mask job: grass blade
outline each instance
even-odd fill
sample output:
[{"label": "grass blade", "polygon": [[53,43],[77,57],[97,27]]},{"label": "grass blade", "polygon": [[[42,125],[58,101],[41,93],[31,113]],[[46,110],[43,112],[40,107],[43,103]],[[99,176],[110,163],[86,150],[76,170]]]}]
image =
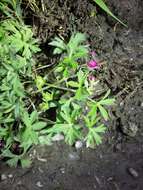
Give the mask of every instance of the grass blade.
[{"label": "grass blade", "polygon": [[125,26],[128,26],[125,24],[113,14],[104,2],[103,0],[92,0],[101,8],[108,14],[120,23]]}]

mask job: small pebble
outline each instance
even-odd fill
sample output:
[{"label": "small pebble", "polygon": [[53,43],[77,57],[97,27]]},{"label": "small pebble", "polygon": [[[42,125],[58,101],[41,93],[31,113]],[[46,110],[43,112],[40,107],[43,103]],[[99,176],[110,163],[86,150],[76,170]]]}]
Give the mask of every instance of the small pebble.
[{"label": "small pebble", "polygon": [[64,140],[64,136],[61,134],[56,134],[52,139],[52,141],[59,141]]},{"label": "small pebble", "polygon": [[13,178],[13,175],[11,174],[8,175],[9,178]]},{"label": "small pebble", "polygon": [[64,174],[65,172],[65,168],[60,168],[61,173]]},{"label": "small pebble", "polygon": [[7,179],[7,177],[4,173],[3,175],[2,173],[1,178],[2,181]]},{"label": "small pebble", "polygon": [[134,169],[132,168],[128,168],[128,170],[129,174],[135,178],[137,178],[139,176],[138,172]]},{"label": "small pebble", "polygon": [[120,102],[120,103],[121,108],[124,104],[124,102]]},{"label": "small pebble", "polygon": [[83,144],[81,141],[76,141],[75,146],[76,149],[78,149],[82,148]]},{"label": "small pebble", "polygon": [[36,184],[37,186],[41,188],[42,186],[43,188],[43,186],[39,180]]}]

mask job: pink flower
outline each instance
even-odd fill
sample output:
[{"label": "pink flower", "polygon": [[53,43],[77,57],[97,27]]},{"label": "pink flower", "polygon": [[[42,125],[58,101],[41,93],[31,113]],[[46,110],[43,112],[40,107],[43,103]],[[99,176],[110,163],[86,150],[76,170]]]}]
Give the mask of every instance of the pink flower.
[{"label": "pink flower", "polygon": [[96,56],[96,52],[95,51],[91,51],[90,53],[93,58]]},{"label": "pink flower", "polygon": [[88,81],[95,81],[96,79],[94,75],[89,75],[88,79],[90,80]]},{"label": "pink flower", "polygon": [[87,64],[87,65],[89,68],[90,69],[94,70],[95,69],[99,69],[99,67],[98,63],[94,60],[90,60]]}]

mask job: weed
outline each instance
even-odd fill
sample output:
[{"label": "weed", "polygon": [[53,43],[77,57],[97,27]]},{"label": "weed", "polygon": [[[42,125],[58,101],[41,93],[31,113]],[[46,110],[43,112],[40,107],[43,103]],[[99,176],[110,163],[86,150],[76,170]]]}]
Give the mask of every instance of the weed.
[{"label": "weed", "polygon": [[125,24],[112,13],[108,7],[104,2],[103,0],[93,0],[99,7],[113,18],[120,23],[125,26],[128,26]]},{"label": "weed", "polygon": [[86,38],[85,34],[79,33],[77,33],[72,35],[68,43],[66,43],[61,39],[57,37],[50,43],[48,44],[54,46],[55,46],[54,52],[52,53],[56,54],[60,54],[63,53],[63,57],[59,64],[57,69],[56,70],[57,72],[61,72],[63,73],[63,77],[67,77],[71,74],[70,71],[72,70],[76,70],[78,67],[78,61],[80,58],[84,58],[87,57],[88,53],[88,46],[84,44],[86,40]]},{"label": "weed", "polygon": [[31,70],[34,63],[32,59],[33,54],[40,50],[37,45],[37,40],[32,39],[33,34],[30,28],[24,25],[20,25],[17,21],[13,20],[6,20],[0,23],[0,29],[1,33],[0,40],[0,76],[0,110],[0,139],[5,143],[1,150],[3,156],[9,157],[8,163],[11,165],[16,165],[20,158],[21,159],[22,165],[25,166],[27,162],[23,160],[23,157],[31,145],[38,143],[38,134],[36,131],[40,129],[45,126],[45,123],[39,122],[37,113],[33,111],[30,117],[25,106],[25,101],[27,93],[24,88],[23,82],[22,82],[24,78],[32,76]]},{"label": "weed", "polygon": [[[43,91],[50,90],[52,94],[48,92],[48,101],[52,101],[55,105],[57,113],[56,120],[54,125],[48,129],[44,130],[44,134],[50,138],[56,134],[61,133],[65,136],[65,140],[68,144],[72,145],[79,139],[86,141],[86,146],[93,148],[98,145],[102,142],[101,134],[105,132],[106,128],[103,123],[103,120],[107,121],[109,119],[109,115],[106,106],[109,106],[113,104],[115,100],[108,98],[110,91],[108,91],[104,97],[95,101],[91,97],[93,88],[95,89],[94,84],[96,87],[97,81],[89,81],[89,77],[92,73],[96,72],[96,66],[94,69],[90,69],[88,60],[89,58],[89,46],[85,45],[86,39],[86,35],[78,33],[72,35],[68,43],[66,43],[61,39],[56,37],[50,44],[55,47],[54,54],[61,54],[61,59],[52,72],[56,79],[51,83],[39,76],[37,86],[42,95],[47,92]],[[57,100],[55,91],[58,91],[58,102]],[[87,62],[87,64],[83,64],[83,62]],[[46,102],[44,99],[44,104]]]},{"label": "weed", "polygon": [[21,4],[22,0],[1,0],[0,5],[0,10],[8,17],[14,19],[16,18],[17,19],[20,21],[21,21],[22,12],[21,9]]}]

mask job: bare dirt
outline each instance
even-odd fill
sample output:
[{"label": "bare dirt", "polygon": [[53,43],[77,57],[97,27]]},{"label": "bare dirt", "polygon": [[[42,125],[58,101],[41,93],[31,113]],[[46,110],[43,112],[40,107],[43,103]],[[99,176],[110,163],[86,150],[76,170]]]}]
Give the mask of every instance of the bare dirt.
[{"label": "bare dirt", "polygon": [[10,168],[3,163],[0,164],[0,173],[1,177],[0,184],[0,190],[81,190],[143,190],[143,95],[143,14],[143,0],[109,0],[107,1],[114,12],[127,23],[128,27],[124,27],[114,21],[100,10],[95,8],[95,4],[89,0],[57,0],[53,1],[45,0],[43,10],[39,16],[32,16],[32,13],[26,15],[26,23],[32,23],[35,33],[41,40],[41,47],[44,51],[39,57],[44,65],[56,59],[50,55],[51,51],[47,44],[51,38],[57,35],[68,38],[72,31],[76,30],[87,33],[89,42],[93,50],[97,52],[99,58],[105,62],[103,70],[97,74],[101,80],[104,87],[109,87],[117,100],[117,104],[112,111],[112,120],[108,124],[108,131],[106,136],[102,145],[98,147],[94,150],[82,148],[81,150],[77,150],[73,147],[69,147],[63,143],[56,143],[52,146],[34,148],[31,152],[35,158],[32,167],[28,169],[15,168],[17,169]]}]

